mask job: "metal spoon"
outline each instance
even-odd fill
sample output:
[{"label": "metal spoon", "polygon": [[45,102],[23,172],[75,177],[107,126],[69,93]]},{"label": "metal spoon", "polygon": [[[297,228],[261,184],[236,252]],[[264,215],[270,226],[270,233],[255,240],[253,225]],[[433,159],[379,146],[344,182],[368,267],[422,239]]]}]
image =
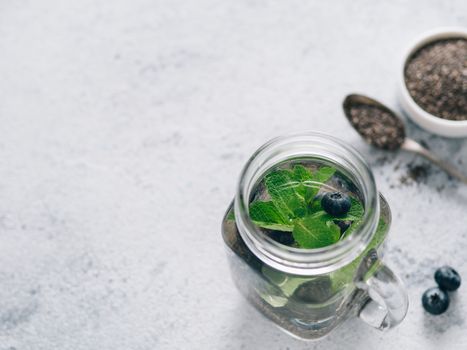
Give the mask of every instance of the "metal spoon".
[{"label": "metal spoon", "polygon": [[394,112],[384,105],[375,100],[363,95],[351,94],[346,97],[343,104],[344,113],[351,124],[362,137],[370,144],[376,147],[387,150],[394,150],[401,149],[418,154],[429,160],[455,178],[467,184],[467,176],[463,174],[455,167],[430,151],[414,140],[406,137],[404,125],[402,121]]}]

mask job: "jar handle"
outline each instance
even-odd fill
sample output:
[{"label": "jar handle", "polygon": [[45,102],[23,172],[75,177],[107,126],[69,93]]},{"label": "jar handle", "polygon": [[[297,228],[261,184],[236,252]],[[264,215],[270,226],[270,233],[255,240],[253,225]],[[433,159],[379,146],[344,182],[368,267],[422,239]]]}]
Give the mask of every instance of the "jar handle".
[{"label": "jar handle", "polygon": [[404,319],[408,309],[408,295],[402,282],[380,259],[377,255],[377,251],[372,248],[360,266],[359,271],[360,278],[356,282],[356,286],[368,294],[369,299],[359,311],[359,317],[365,322],[371,326],[378,329],[383,330],[395,327]]}]

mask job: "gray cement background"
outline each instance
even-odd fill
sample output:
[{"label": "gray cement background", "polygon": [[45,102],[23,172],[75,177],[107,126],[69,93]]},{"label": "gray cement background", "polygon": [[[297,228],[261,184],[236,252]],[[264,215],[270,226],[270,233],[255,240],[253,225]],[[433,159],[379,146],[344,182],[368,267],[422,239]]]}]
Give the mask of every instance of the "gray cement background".
[{"label": "gray cement background", "polygon": [[[54,1],[2,0],[0,6],[0,350],[131,349],[327,349],[467,349],[467,285],[460,288],[446,314],[436,318],[425,315],[420,304],[421,292],[434,284],[430,276],[438,265],[448,263],[458,269],[467,283],[467,189],[409,153],[387,154],[368,148],[348,126],[339,107],[346,93],[365,92],[396,108],[397,77],[402,50],[418,33],[442,25],[467,25],[467,1],[264,1],[174,0]],[[291,338],[272,326],[243,301],[230,280],[220,233],[220,220],[234,192],[239,171],[252,152],[270,137],[298,130],[317,130],[330,133],[356,146],[372,165],[379,187],[391,205],[394,219],[386,261],[407,283],[411,304],[405,323],[388,334],[372,330],[358,320],[349,322],[323,341],[307,344]],[[467,171],[467,143],[463,140],[450,140],[432,136],[409,123],[409,134]],[[415,182],[406,174],[418,164],[428,171]]]}]

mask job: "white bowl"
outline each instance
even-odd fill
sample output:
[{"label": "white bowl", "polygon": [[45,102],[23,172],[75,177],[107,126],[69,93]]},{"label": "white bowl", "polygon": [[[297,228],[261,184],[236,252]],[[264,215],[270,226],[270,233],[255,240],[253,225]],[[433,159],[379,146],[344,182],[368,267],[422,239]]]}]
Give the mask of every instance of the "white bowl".
[{"label": "white bowl", "polygon": [[447,27],[440,28],[424,33],[413,42],[406,51],[403,60],[399,80],[399,98],[402,107],[410,118],[421,127],[433,133],[447,137],[467,137],[467,120],[459,121],[442,119],[423,110],[412,98],[406,86],[404,72],[406,63],[408,59],[415,51],[429,43],[437,40],[456,37],[462,37],[467,39],[467,28],[459,27]]}]

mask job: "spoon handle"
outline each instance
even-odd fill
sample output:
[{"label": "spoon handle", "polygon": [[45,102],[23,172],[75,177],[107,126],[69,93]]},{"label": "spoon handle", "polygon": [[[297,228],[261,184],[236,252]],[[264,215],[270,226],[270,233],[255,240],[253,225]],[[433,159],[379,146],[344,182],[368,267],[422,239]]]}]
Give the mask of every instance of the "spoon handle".
[{"label": "spoon handle", "polygon": [[454,166],[450,163],[442,159],[415,141],[411,139],[407,138],[401,146],[401,148],[407,151],[413,152],[422,156],[429,160],[445,171],[451,176],[457,179],[466,184],[467,184],[467,176],[463,174]]}]

